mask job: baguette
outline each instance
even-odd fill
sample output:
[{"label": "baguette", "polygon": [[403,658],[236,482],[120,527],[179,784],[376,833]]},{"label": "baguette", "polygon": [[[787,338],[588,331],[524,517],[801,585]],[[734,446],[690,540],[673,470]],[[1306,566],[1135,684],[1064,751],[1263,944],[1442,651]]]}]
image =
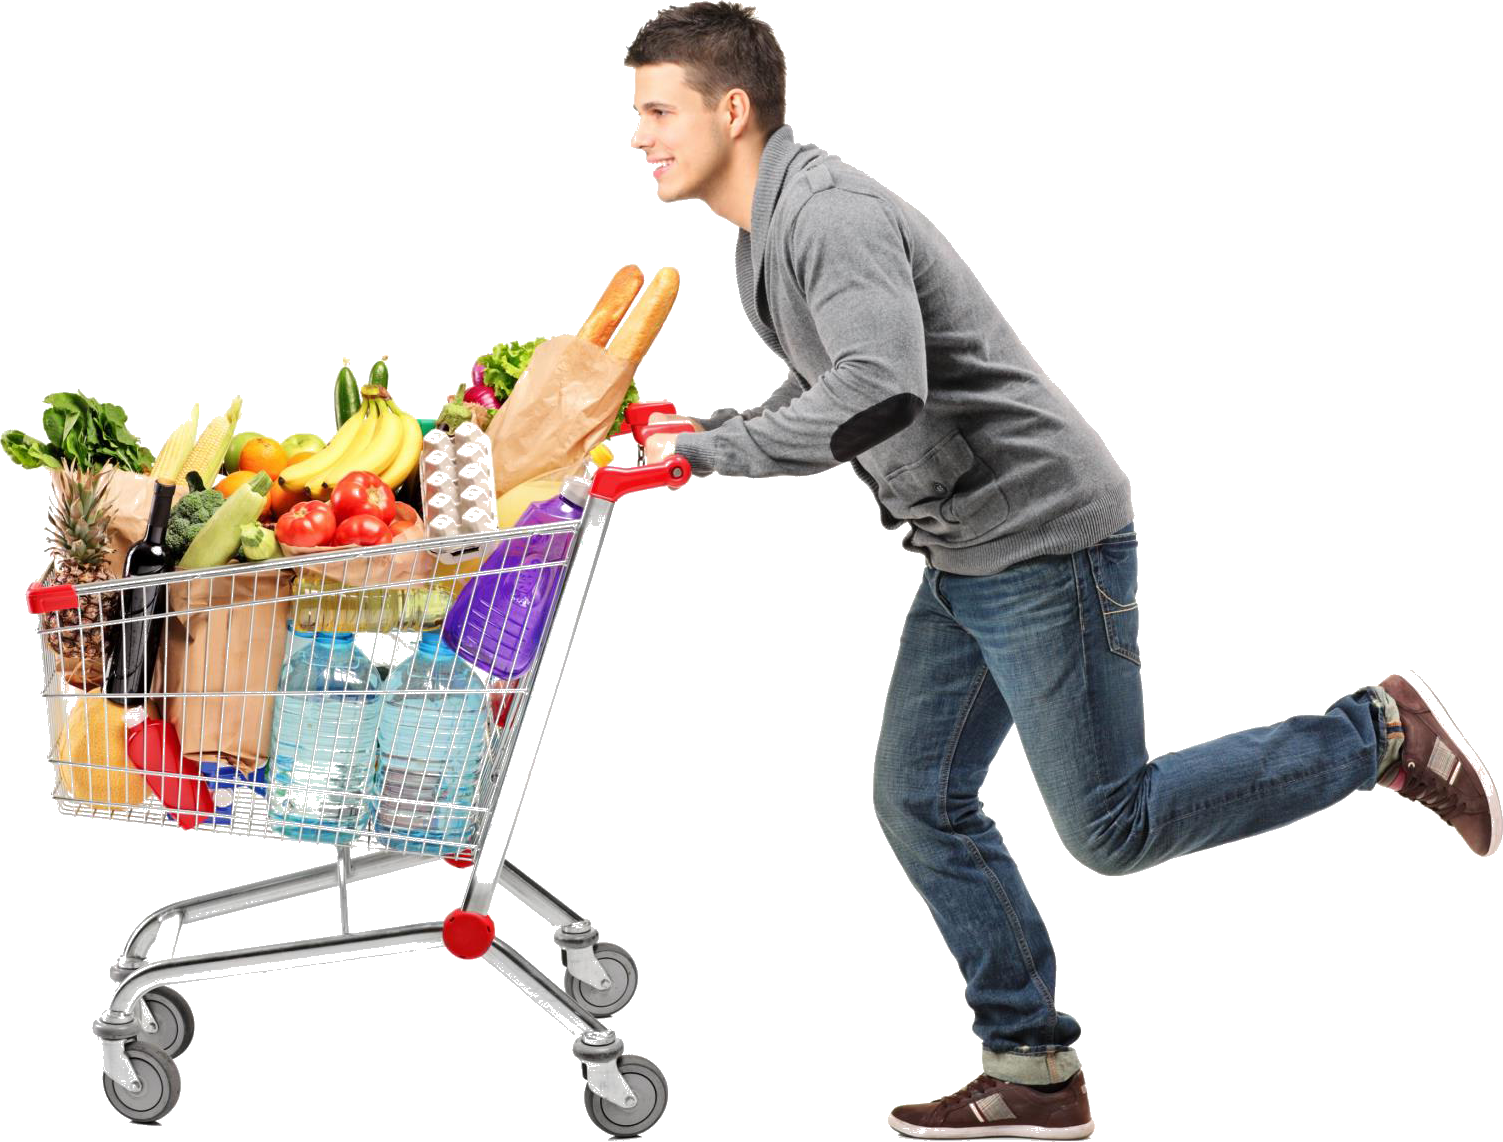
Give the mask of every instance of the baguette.
[{"label": "baguette", "polygon": [[680,278],[676,269],[669,267],[659,270],[636,306],[623,323],[606,350],[607,354],[617,359],[630,361],[634,366],[640,363],[661,329],[675,301]]},{"label": "baguette", "polygon": [[578,333],[580,340],[587,340],[604,349],[642,287],[644,277],[637,265],[628,265],[619,270],[608,285],[594,309]]}]

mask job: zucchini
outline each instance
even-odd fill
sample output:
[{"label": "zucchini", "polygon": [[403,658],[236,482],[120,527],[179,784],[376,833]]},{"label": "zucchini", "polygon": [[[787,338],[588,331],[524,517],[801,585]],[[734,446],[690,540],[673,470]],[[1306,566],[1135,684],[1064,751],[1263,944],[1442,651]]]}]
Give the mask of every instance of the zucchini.
[{"label": "zucchini", "polygon": [[347,357],[336,379],[335,391],[336,428],[341,426],[359,411],[361,400],[360,387],[349,365],[349,361]]},{"label": "zucchini", "polygon": [[240,527],[244,524],[256,522],[264,508],[272,483],[266,473],[258,472],[253,479],[234,491],[200,529],[177,564],[178,569],[195,569],[221,565],[230,561],[239,551],[241,539]]},{"label": "zucchini", "polygon": [[385,362],[388,359],[384,356],[373,365],[370,374],[370,383],[381,386],[383,388],[387,387],[389,378],[388,368]]}]

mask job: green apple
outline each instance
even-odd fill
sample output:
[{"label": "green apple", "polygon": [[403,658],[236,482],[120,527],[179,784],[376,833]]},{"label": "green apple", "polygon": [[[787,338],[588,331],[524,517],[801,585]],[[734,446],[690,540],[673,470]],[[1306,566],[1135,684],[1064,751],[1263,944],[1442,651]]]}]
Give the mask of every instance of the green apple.
[{"label": "green apple", "polygon": [[237,472],[241,453],[246,443],[264,435],[257,432],[243,432],[234,436],[231,441],[225,459],[225,470],[230,473]]},{"label": "green apple", "polygon": [[289,437],[282,442],[282,447],[288,458],[303,452],[319,452],[326,446],[324,441],[312,434],[298,434]]}]

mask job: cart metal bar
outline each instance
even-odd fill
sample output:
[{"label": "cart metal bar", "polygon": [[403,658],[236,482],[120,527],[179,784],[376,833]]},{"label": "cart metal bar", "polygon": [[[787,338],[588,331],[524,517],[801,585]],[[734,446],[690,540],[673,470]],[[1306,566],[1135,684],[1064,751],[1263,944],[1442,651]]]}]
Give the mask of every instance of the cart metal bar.
[{"label": "cart metal bar", "polygon": [[[524,714],[498,794],[477,841],[471,879],[463,906],[465,911],[487,913],[504,868],[506,854],[548,722],[614,505],[609,501],[591,495],[580,522],[572,559],[561,584],[559,601],[544,632],[542,650]],[[545,698],[545,704],[535,712],[531,707],[531,698]]]},{"label": "cart metal bar", "polygon": [[493,939],[491,948],[484,953],[484,960],[499,971],[553,1018],[576,1035],[581,1035],[587,1031],[601,1032],[607,1029],[595,1017],[581,1010],[566,993],[528,961],[500,939]]},{"label": "cart metal bar", "polygon": [[500,884],[539,916],[556,926],[562,926],[582,921],[582,917],[509,862],[505,862],[500,877]]},{"label": "cart metal bar", "polygon": [[118,1026],[132,1021],[135,1005],[148,991],[163,985],[188,982],[287,967],[344,961],[443,946],[442,923],[427,923],[236,950],[156,961],[135,971],[119,984],[110,1007],[100,1020],[101,1024]]},{"label": "cart metal bar", "polygon": [[[182,925],[294,898],[337,886],[339,866],[337,862],[165,905],[145,918],[137,927],[128,941],[121,959],[122,965],[134,969],[144,962],[164,925]],[[350,862],[347,881],[352,882],[384,875],[438,859],[432,855],[389,852],[379,852],[357,857]]]}]

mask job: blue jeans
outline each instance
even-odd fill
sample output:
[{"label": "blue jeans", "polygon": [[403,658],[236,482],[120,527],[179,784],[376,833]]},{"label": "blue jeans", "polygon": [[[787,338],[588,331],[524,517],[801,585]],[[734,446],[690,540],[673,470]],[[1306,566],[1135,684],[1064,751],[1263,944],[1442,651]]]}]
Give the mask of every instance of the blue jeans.
[{"label": "blue jeans", "polygon": [[928,905],[964,976],[987,1073],[1009,1081],[1043,1084],[1068,1078],[1080,1065],[1072,1047],[1081,1026],[1055,1004],[1055,960],[1049,934],[995,825],[984,813],[977,792],[1008,730],[1014,725],[1056,830],[1070,853],[1089,868],[1109,876],[1139,871],[1171,858],[1254,835],[1302,818],[1374,784],[1387,733],[1377,693],[1369,686],[1343,697],[1321,715],[1301,715],[1150,759],[1146,751],[1138,637],[1136,533],[1131,523],[1098,544],[1072,554],[1039,556],[988,576],[961,576],[928,568],[907,617],[886,703],[875,768],[874,801],[881,827],[907,875]]}]

